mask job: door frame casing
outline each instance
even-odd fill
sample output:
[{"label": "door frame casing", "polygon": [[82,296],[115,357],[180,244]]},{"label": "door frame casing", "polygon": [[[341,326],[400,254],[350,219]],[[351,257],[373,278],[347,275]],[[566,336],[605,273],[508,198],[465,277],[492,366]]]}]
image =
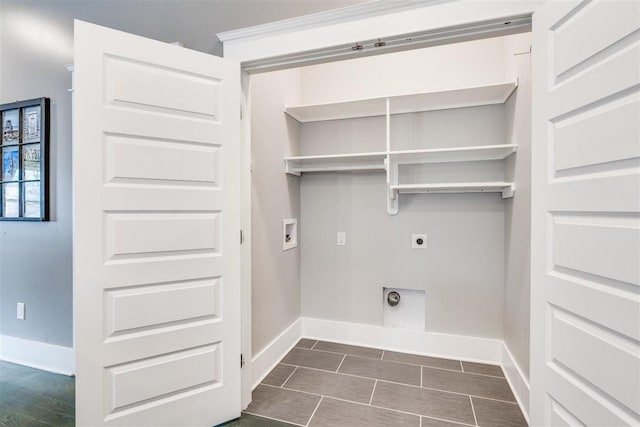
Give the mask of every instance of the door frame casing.
[{"label": "door frame casing", "polygon": [[[439,0],[416,0],[409,5],[404,2],[393,2],[393,4],[369,3],[217,34],[218,39],[224,43],[224,57],[233,59],[241,63],[242,77],[243,116],[241,141],[243,179],[242,186],[242,227],[245,239],[241,256],[242,334],[243,352],[246,362],[245,367],[242,371],[242,401],[244,409],[251,401],[252,374],[251,363],[251,243],[251,98],[250,90],[251,75],[247,68],[248,64],[258,61],[272,61],[273,66],[260,72],[321,63],[332,61],[329,57],[319,57],[320,53],[331,47],[349,44],[355,41],[398,36],[409,33],[418,33],[453,27],[473,27],[480,22],[530,15],[535,19],[535,12],[544,4],[546,0],[492,0],[488,1],[466,0],[443,1]],[[306,55],[308,62],[288,63],[286,57]],[[538,208],[532,204],[532,212]],[[356,52],[353,58],[359,57]]]}]

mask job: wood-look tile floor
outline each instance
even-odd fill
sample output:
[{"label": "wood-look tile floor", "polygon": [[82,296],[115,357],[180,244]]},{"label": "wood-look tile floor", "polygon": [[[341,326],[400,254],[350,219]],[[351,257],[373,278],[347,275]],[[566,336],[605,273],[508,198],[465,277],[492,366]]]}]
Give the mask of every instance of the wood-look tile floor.
[{"label": "wood-look tile floor", "polygon": [[491,427],[527,427],[526,423],[500,366],[428,357],[306,339],[302,339],[269,374],[253,392],[253,399],[242,418],[230,425],[241,425],[333,427],[345,426],[352,427],[453,427],[468,426]]},{"label": "wood-look tile floor", "polygon": [[48,426],[75,426],[75,382],[73,377],[65,376],[6,362],[0,360],[0,426],[27,426],[31,427]]}]

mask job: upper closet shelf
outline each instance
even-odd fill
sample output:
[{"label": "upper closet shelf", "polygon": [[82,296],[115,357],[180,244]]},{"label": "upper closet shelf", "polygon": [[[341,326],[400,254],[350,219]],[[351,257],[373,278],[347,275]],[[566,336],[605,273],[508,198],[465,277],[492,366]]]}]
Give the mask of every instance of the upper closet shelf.
[{"label": "upper closet shelf", "polygon": [[517,81],[503,83],[455,89],[451,90],[398,95],[387,97],[372,98],[330,103],[294,106],[285,106],[285,112],[301,123],[321,121],[386,115],[386,108],[387,99],[389,100],[390,114],[397,114],[447,109],[488,105],[504,103],[517,87]]},{"label": "upper closet shelf", "polygon": [[473,146],[446,148],[394,151],[389,152],[391,161],[400,164],[442,163],[476,161],[501,160],[506,158],[517,151],[517,144],[501,144],[499,145]]}]

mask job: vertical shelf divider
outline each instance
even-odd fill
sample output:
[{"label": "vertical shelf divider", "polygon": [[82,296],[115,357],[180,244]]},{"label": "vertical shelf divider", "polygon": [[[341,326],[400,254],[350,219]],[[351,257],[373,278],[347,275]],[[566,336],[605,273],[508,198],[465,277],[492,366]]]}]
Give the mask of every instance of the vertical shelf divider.
[{"label": "vertical shelf divider", "polygon": [[388,214],[393,215],[398,214],[398,198],[395,191],[392,190],[392,185],[398,185],[398,168],[396,163],[391,160],[391,117],[390,98],[386,98],[386,151],[387,151],[385,163],[387,171],[387,208]]}]

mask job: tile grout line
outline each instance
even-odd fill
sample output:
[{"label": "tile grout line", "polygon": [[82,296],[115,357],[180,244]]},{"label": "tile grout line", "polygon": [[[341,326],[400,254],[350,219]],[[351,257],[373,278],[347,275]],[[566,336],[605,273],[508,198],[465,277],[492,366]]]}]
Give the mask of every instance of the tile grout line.
[{"label": "tile grout line", "polygon": [[421,365],[420,370],[420,387],[423,388],[423,368]]},{"label": "tile grout line", "polygon": [[[366,359],[382,361],[390,363],[402,364],[402,365],[423,367],[431,369],[435,369],[452,372],[463,373],[488,377],[506,379],[506,377],[502,376],[479,373],[476,372],[464,371],[462,361],[453,359],[442,359],[445,360],[459,362],[461,366],[461,370],[452,369],[439,367],[430,365],[425,365],[389,360],[378,359],[371,357],[363,356],[347,353],[346,353],[347,356],[356,357]],[[313,348],[309,348],[295,347],[295,348],[303,350],[312,351],[335,354],[345,354],[337,352]],[[489,365],[490,366],[502,366],[500,365]],[[381,350],[383,351],[383,355],[386,350]],[[432,357],[430,356],[422,356],[425,357]],[[317,341],[317,343],[321,341]]]},{"label": "tile grout line", "polygon": [[[506,379],[503,372],[503,376],[468,371],[464,371],[463,360],[451,359],[445,357],[431,356],[419,354],[396,352],[402,355],[430,358],[460,363],[461,370],[444,368],[430,365],[402,362],[390,360],[384,360],[384,355],[386,351],[390,351],[395,352],[395,351],[378,348],[368,347],[348,344],[336,343],[337,344],[361,348],[371,350],[378,350],[382,351],[381,359],[378,359],[371,357],[348,353],[345,353],[349,356],[378,360],[383,360],[388,362],[397,363],[414,366],[420,366],[433,369],[437,369],[456,372],[462,372],[472,374]],[[312,348],[296,347],[293,348],[300,348],[306,350],[310,350],[338,354],[346,354],[339,352],[314,348],[322,341],[317,339]],[[493,363],[475,362],[466,361],[469,363],[498,367],[502,369],[502,365]],[[331,343],[335,343],[330,341],[329,341]]]},{"label": "tile grout line", "polygon": [[[469,375],[476,375],[485,377],[498,378],[506,380],[507,379],[503,376],[498,376],[486,374],[471,372],[462,370],[462,371],[458,370],[443,368],[425,365],[416,365],[408,364],[406,365],[417,366],[421,366],[425,368],[442,370],[451,372],[462,373]],[[397,363],[402,363],[400,362],[394,362]]]},{"label": "tile grout line", "polygon": [[464,423],[462,422],[456,421],[430,416],[422,415],[421,418],[428,418],[433,420],[442,421],[466,427],[478,427],[471,424]]},{"label": "tile grout line", "polygon": [[284,386],[297,370],[298,368],[298,366],[297,365],[288,377],[287,377],[280,387],[283,388]]},{"label": "tile grout line", "polygon": [[324,398],[324,396],[321,396],[319,401],[311,415],[308,421],[305,426],[308,426],[311,422],[311,421],[316,413],[321,403]]},{"label": "tile grout line", "polygon": [[339,370],[343,363],[346,358],[347,354],[344,354],[344,355],[340,363],[335,372],[338,373],[339,373]]},{"label": "tile grout line", "polygon": [[376,378],[374,385],[368,405],[371,406],[372,406],[372,402],[375,391],[377,384],[378,380]]},{"label": "tile grout line", "polygon": [[[282,389],[303,394],[324,398],[332,399],[357,405],[366,406],[398,413],[420,417],[424,417],[434,419],[441,421],[445,421],[458,424],[465,426],[476,427],[469,424],[463,423],[457,421],[425,415],[417,413],[403,411],[398,409],[380,406],[359,402],[337,397],[321,395],[319,394],[288,388],[282,388]],[[278,388],[279,387],[266,384],[263,385],[267,387]],[[252,415],[263,416],[259,414],[251,413]]]},{"label": "tile grout line", "polygon": [[284,423],[287,423],[301,427],[307,427],[303,424],[299,424],[291,421],[285,421],[285,420],[272,417],[259,414],[253,412],[245,411],[247,410],[241,412],[255,416],[260,417],[271,420]]},{"label": "tile grout line", "polygon": [[471,405],[472,411],[474,418],[476,426],[478,426],[478,423],[476,415],[475,410],[471,396],[469,394],[469,400]]},{"label": "tile grout line", "polygon": [[[358,357],[368,359],[377,360],[381,360],[374,357],[371,357],[353,354],[347,353],[343,353],[335,351],[326,350],[315,348],[315,344],[314,347],[310,348],[294,347],[294,348],[311,351],[326,353],[337,354],[345,354],[354,357]],[[396,363],[401,363],[399,362],[393,362]],[[377,349],[372,349],[375,350],[379,350]]]},{"label": "tile grout line", "polygon": [[[495,378],[501,378],[506,380],[505,376],[500,376],[478,373],[473,372],[469,372],[461,370],[451,369],[433,366],[428,365],[424,365],[402,362],[387,360],[383,360],[379,360],[384,362],[400,364],[410,366],[415,366],[446,371],[460,373],[464,373],[472,375],[477,375]],[[372,358],[355,355],[350,354],[346,354],[352,357],[361,357],[359,358],[378,360]],[[444,359],[446,360],[457,361],[462,365],[462,361],[451,359]]]},{"label": "tile grout line", "polygon": [[[409,387],[418,388],[452,394],[468,396],[472,396],[477,398],[495,401],[512,404],[518,405],[517,401],[512,401],[484,396],[472,395],[465,393],[441,389],[434,388],[432,387],[420,386],[388,380],[362,376],[360,375],[349,374],[341,372],[337,372],[324,369],[316,368],[305,366],[300,365],[299,367],[301,368],[336,374],[359,378],[380,381]],[[280,363],[289,366],[297,366],[292,364]],[[511,387],[508,388],[513,392]],[[268,386],[268,384],[260,383]],[[453,372],[459,372],[458,370]],[[421,379],[422,381],[422,374]]]}]

